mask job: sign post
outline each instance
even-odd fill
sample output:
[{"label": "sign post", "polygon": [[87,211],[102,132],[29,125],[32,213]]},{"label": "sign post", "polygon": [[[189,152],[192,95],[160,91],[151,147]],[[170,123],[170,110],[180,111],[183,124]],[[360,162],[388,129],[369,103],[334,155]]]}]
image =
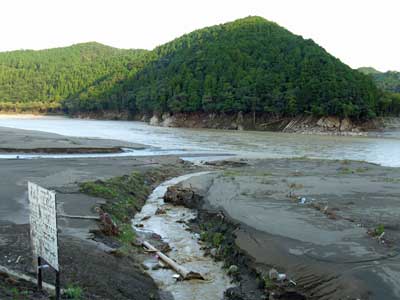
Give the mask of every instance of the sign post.
[{"label": "sign post", "polygon": [[30,230],[33,253],[37,260],[37,271],[38,289],[42,290],[43,269],[50,266],[56,271],[56,299],[60,300],[60,274],[58,258],[58,239],[57,220],[56,197],[56,193],[43,188],[36,184],[28,181],[28,189],[30,212]]}]

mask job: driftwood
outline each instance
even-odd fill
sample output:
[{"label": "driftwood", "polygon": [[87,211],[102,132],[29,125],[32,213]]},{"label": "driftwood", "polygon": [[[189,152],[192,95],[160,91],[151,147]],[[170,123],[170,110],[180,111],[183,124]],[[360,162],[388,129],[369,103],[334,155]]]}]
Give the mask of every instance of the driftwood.
[{"label": "driftwood", "polygon": [[178,273],[182,278],[184,280],[199,279],[204,280],[203,276],[199,273],[191,271],[186,270],[186,269],[178,264],[173,260],[164,254],[156,248],[149,243],[143,240],[142,245],[148,250],[157,254],[158,257],[165,263]]},{"label": "driftwood", "polygon": [[62,218],[79,219],[96,220],[100,220],[100,217],[98,216],[86,216],[74,215],[58,214],[57,216]]}]

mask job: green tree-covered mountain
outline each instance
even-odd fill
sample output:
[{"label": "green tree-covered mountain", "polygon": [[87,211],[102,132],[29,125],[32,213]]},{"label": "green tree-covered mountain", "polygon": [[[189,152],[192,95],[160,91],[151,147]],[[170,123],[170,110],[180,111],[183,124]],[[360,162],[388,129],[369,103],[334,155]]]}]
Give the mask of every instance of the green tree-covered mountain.
[{"label": "green tree-covered mountain", "polygon": [[75,45],[68,47],[36,51],[28,50],[16,51],[0,53],[0,110],[16,110],[43,111],[59,108],[61,100],[69,99],[79,94],[93,90],[100,94],[104,90],[110,90],[118,80],[124,78],[131,72],[135,72],[144,65],[142,59],[148,51],[142,50],[125,50],[117,49],[93,42]]},{"label": "green tree-covered mountain", "polygon": [[138,113],[189,112],[222,112],[226,113],[247,112],[264,113],[279,117],[303,114],[347,116],[354,118],[368,118],[385,113],[395,113],[400,110],[400,104],[390,95],[377,88],[370,76],[352,69],[330,54],[311,40],[306,40],[261,17],[249,17],[232,22],[198,30],[174,40],[151,51],[139,50],[120,50],[94,43],[80,44],[69,47],[39,51],[19,51],[0,53],[0,109],[20,109],[33,110],[42,105],[43,109],[61,106],[66,113],[117,111],[128,111],[132,114]]},{"label": "green tree-covered mountain", "polygon": [[276,24],[259,17],[249,17],[229,23],[202,29],[183,36],[154,50],[152,60],[130,80],[127,97],[134,101],[136,109],[141,112],[165,111],[180,112],[210,111],[225,112],[252,111],[265,112],[277,115],[295,115],[301,113],[311,113],[319,115],[332,115],[349,116],[357,118],[374,116],[377,112],[380,93],[370,78],[343,64],[312,41],[293,34]]},{"label": "green tree-covered mountain", "polygon": [[357,69],[361,72],[368,75],[371,75],[373,79],[380,88],[388,92],[396,93],[400,93],[400,72],[393,71],[383,72],[378,71],[372,68],[366,67],[365,67]]},{"label": "green tree-covered mountain", "polygon": [[392,71],[385,72],[381,72],[373,68],[369,67],[364,67],[357,70],[362,73],[370,76],[379,88],[385,92],[381,97],[379,103],[379,110],[381,114],[390,115],[400,115],[400,72]]}]

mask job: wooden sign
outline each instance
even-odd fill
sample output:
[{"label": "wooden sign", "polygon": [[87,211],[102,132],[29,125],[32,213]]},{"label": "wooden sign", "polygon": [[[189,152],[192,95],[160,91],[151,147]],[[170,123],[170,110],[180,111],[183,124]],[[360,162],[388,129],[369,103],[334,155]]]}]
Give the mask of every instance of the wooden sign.
[{"label": "wooden sign", "polygon": [[56,196],[55,192],[47,190],[32,182],[28,182],[28,190],[30,210],[30,229],[33,252],[36,257],[42,258],[53,268],[59,272],[58,251],[57,219],[56,208]]}]

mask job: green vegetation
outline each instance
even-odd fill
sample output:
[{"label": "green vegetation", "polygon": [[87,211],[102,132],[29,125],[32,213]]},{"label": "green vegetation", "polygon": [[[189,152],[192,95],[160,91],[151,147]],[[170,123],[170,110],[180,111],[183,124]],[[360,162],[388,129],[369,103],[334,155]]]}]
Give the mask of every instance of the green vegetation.
[{"label": "green vegetation", "polygon": [[103,181],[100,180],[92,182],[85,182],[80,185],[81,192],[94,196],[103,198],[112,201],[107,201],[107,203],[103,205],[103,209],[112,215],[114,221],[118,224],[122,224],[128,222],[135,213],[139,207],[139,203],[144,201],[149,192],[149,188],[145,184],[144,176],[134,171],[132,174],[113,178]]},{"label": "green vegetation", "polygon": [[[339,169],[341,174],[351,174],[360,173],[364,173],[368,171],[368,168],[366,167],[359,167],[355,169],[352,169],[348,167],[343,167]],[[346,163],[342,163],[345,165],[346,165]]]},{"label": "green vegetation", "polygon": [[72,285],[68,285],[64,292],[65,295],[68,299],[79,300],[83,299],[83,289],[78,286]]},{"label": "green vegetation", "polygon": [[361,72],[361,73],[372,76],[372,77],[379,87],[388,92],[396,93],[400,93],[400,72],[392,71],[385,72],[381,72],[372,68],[368,67],[364,67],[357,70]]},{"label": "green vegetation", "polygon": [[385,231],[384,225],[383,224],[379,224],[374,230],[374,235],[379,236],[381,236]]},{"label": "green vegetation", "polygon": [[116,225],[118,229],[118,239],[122,245],[121,251],[125,253],[135,239],[135,233],[132,229],[130,221],[133,216],[139,209],[139,205],[144,202],[149,192],[149,188],[145,182],[144,176],[139,173],[135,172],[130,175],[116,177],[103,181],[86,182],[81,184],[80,187],[81,192],[94,196],[103,198],[108,200],[102,207],[103,210],[109,214]]},{"label": "green vegetation", "polygon": [[276,24],[259,17],[248,17],[237,21],[203,29],[193,32],[155,49],[152,54],[153,58],[131,81],[131,101],[135,101],[135,106],[139,112],[195,112],[199,111],[226,112],[241,112],[268,113],[278,116],[290,116],[302,113],[309,113],[317,115],[337,115],[357,118],[374,116],[378,113],[377,108],[380,92],[375,86],[370,78],[346,66],[312,41],[293,34]]},{"label": "green vegetation", "polygon": [[204,112],[269,114],[274,117],[291,116],[302,114],[347,116],[356,119],[366,119],[379,115],[400,113],[400,97],[384,92],[377,88],[370,76],[352,69],[328,53],[314,42],[293,34],[282,27],[259,17],[249,17],[232,22],[202,29],[185,35],[151,51],[139,50],[121,50],[94,43],[80,44],[69,47],[39,51],[19,51],[0,53],[0,111],[36,111],[40,112],[61,110],[69,114],[111,111],[146,114],[167,112],[180,113]]},{"label": "green vegetation", "polygon": [[274,282],[270,279],[268,275],[264,275],[266,276],[263,276],[263,280],[264,286],[265,289],[269,290],[275,287],[275,286]]},{"label": "green vegetation", "polygon": [[94,110],[98,107],[106,109],[114,109],[125,108],[127,104],[119,100],[109,101],[105,98],[107,93],[113,93],[117,82],[135,72],[143,65],[143,58],[147,51],[143,50],[121,50],[95,43],[84,43],[68,47],[37,51],[27,50],[0,53],[0,111],[21,112],[27,111],[39,112],[56,111],[60,109],[62,101],[79,94],[82,101],[88,101],[87,106]]},{"label": "green vegetation", "polygon": [[383,72],[378,71],[372,68],[364,67],[366,68],[359,68],[358,70],[363,73],[369,75],[374,81],[378,87],[382,89],[385,93],[381,98],[379,105],[379,109],[383,114],[388,115],[400,115],[400,72],[393,71]]}]

